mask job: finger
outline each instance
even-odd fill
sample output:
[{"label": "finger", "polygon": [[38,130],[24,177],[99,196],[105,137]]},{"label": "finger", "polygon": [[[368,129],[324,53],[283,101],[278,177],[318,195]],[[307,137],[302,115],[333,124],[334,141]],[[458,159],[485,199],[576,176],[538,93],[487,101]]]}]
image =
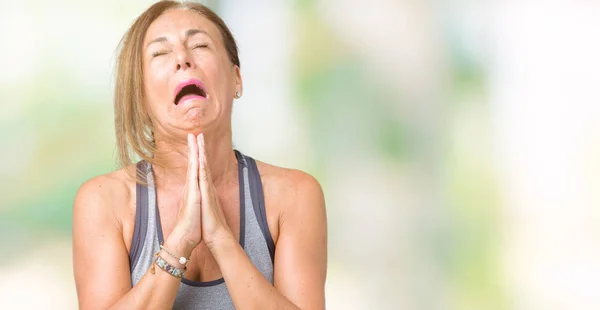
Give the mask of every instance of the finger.
[{"label": "finger", "polygon": [[178,214],[178,218],[186,208],[184,206],[185,201],[190,199],[186,199],[188,196],[188,182],[186,179],[186,182],[183,187],[181,191],[181,196],[180,194],[181,199],[179,205]]},{"label": "finger", "polygon": [[199,160],[200,168],[200,188],[203,197],[208,193],[207,189],[212,180],[211,180],[210,176],[210,172],[208,166],[206,154],[205,142],[203,134],[200,134],[198,137]]},{"label": "finger", "polygon": [[[188,136],[188,177],[187,181],[189,186],[193,188],[199,188],[198,179],[198,147],[196,143],[196,138],[195,140],[194,135],[190,133]],[[188,194],[194,193],[193,191],[187,190]]]}]

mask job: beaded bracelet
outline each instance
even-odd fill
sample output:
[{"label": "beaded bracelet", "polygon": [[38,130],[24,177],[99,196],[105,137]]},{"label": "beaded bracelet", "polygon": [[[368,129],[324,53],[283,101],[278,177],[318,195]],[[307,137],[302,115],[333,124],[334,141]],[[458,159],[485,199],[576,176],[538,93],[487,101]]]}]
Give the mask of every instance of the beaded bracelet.
[{"label": "beaded bracelet", "polygon": [[187,263],[187,262],[191,261],[190,259],[182,256],[183,257],[179,257],[177,256],[172,252],[167,249],[161,244],[160,247],[163,250],[172,257],[178,260],[179,263],[185,266]]},{"label": "beaded bracelet", "polygon": [[161,252],[157,252],[154,256],[154,262],[156,263],[152,265],[150,270],[152,274],[155,274],[155,264],[160,267],[160,268],[179,279],[183,278],[186,268],[184,267],[183,269],[179,269],[171,265],[162,258],[159,254]]}]

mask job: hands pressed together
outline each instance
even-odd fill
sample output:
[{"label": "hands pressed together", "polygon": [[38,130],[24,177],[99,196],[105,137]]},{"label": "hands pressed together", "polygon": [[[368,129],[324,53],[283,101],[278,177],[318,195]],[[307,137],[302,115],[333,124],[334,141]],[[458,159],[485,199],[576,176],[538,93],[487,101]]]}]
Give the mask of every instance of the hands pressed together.
[{"label": "hands pressed together", "polygon": [[210,249],[220,238],[229,237],[233,234],[227,223],[219,202],[218,196],[212,180],[211,173],[208,165],[204,140],[204,135],[200,133],[197,137],[192,134],[188,134],[187,138],[188,146],[188,163],[187,176],[179,206],[179,210],[175,227],[173,232],[178,234],[184,240],[188,243],[190,251],[203,241]]}]

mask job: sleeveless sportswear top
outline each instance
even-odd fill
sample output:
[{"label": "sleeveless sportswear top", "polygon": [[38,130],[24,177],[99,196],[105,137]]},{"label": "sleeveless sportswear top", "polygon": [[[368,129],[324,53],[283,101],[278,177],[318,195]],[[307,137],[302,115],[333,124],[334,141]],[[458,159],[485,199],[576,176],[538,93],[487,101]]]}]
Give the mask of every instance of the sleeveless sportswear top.
[{"label": "sleeveless sportswear top", "polygon": [[[234,150],[238,162],[240,193],[240,229],[239,242],[242,247],[254,265],[267,280],[273,283],[273,270],[275,246],[267,224],[261,179],[254,159]],[[159,246],[164,240],[157,201],[152,166],[147,162],[141,161],[137,163],[138,171],[142,172],[144,180],[148,185],[136,184],[136,213],[133,239],[129,257],[132,285],[136,284],[148,270],[153,263],[153,255],[160,250]],[[223,278],[206,282],[201,282],[189,280],[184,277],[179,288],[173,309],[235,309]]]}]

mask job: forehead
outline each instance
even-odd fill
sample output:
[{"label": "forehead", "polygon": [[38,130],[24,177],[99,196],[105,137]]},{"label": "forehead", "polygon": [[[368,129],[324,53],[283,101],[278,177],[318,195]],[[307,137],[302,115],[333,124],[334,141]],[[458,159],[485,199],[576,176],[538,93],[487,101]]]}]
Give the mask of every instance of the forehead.
[{"label": "forehead", "polygon": [[144,42],[147,42],[156,38],[164,36],[168,38],[174,36],[178,36],[183,34],[190,29],[199,29],[205,31],[211,38],[215,39],[218,35],[218,31],[215,25],[208,19],[204,16],[192,10],[178,9],[172,9],[165,12],[152,22],[147,31]]}]

